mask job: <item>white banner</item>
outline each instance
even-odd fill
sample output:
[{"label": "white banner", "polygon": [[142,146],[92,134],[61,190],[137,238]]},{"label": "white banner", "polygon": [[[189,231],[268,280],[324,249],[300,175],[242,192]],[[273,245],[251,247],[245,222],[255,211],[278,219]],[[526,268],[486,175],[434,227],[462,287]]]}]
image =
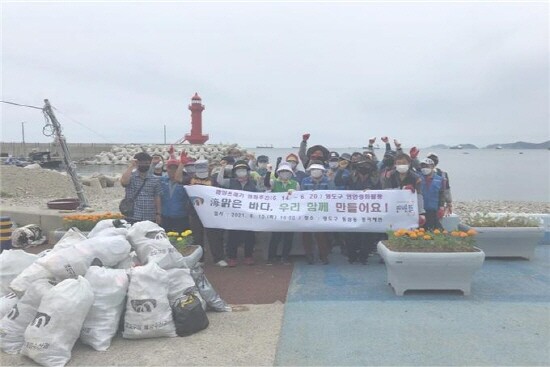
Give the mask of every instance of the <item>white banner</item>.
[{"label": "white banner", "polygon": [[391,229],[418,227],[418,214],[417,195],[407,190],[380,190],[358,191],[345,190],[297,191],[291,194],[285,193],[258,193],[198,185],[192,185],[185,188],[204,226],[208,228],[216,228],[261,231],[286,232],[384,232]]}]

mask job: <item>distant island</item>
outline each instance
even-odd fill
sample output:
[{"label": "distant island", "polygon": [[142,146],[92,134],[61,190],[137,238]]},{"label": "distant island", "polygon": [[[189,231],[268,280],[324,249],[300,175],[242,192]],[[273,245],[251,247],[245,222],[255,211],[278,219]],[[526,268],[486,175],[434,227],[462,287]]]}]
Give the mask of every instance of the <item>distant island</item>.
[{"label": "distant island", "polygon": [[[510,143],[492,144],[488,145],[483,149],[550,149],[550,140],[540,143],[531,143],[519,141],[514,143]],[[479,149],[476,145],[470,144],[465,143],[452,146],[450,146],[443,144],[439,144],[428,147],[427,149]]]}]

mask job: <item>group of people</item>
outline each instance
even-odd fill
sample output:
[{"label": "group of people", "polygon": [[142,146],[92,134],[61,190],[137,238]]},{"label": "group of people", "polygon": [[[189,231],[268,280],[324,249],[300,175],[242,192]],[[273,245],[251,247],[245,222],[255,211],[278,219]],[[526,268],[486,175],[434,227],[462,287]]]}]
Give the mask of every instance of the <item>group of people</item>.
[{"label": "group of people", "polygon": [[[202,245],[206,237],[213,261],[216,265],[233,267],[238,265],[237,254],[239,245],[244,245],[244,265],[254,265],[253,253],[256,239],[254,231],[205,228],[189,199],[185,189],[185,185],[205,185],[252,192],[292,192],[300,190],[374,190],[397,189],[409,190],[418,196],[419,225],[428,230],[441,229],[440,218],[452,213],[452,200],[448,174],[438,168],[439,158],[432,152],[422,159],[418,158],[420,152],[415,146],[406,154],[397,140],[393,140],[395,149],[391,148],[388,137],[381,138],[386,147],[382,159],[378,159],[374,148],[375,138],[369,139],[369,145],[365,151],[340,154],[321,145],[308,146],[309,134],[303,134],[298,154],[290,153],[283,159],[279,156],[274,167],[267,156],[244,155],[236,148],[218,162],[210,162],[205,159],[192,160],[183,151],[177,159],[172,147],[169,158],[165,163],[161,156],[151,156],[144,152],[136,154],[132,163],[122,176],[121,183],[126,189],[126,198],[134,199],[134,212],[126,219],[132,223],[145,220],[154,221],[168,231],[181,232],[190,228],[197,242]],[[310,264],[314,264],[314,245],[317,245],[319,259],[322,264],[329,264],[328,256],[333,246],[340,246],[350,263],[358,262],[366,264],[378,241],[385,238],[385,233],[359,232],[331,233],[325,232],[302,232],[302,240],[307,259]],[[290,264],[289,256],[292,248],[294,233],[286,232],[272,232],[269,242],[267,265],[271,265],[278,261],[278,248],[282,243],[281,263]],[[305,170],[298,169],[300,161]]]}]

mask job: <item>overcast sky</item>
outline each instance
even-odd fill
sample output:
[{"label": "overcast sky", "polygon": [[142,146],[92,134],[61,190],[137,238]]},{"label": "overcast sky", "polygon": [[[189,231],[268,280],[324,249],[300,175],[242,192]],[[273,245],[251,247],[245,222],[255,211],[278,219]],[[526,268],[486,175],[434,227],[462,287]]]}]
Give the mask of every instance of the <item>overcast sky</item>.
[{"label": "overcast sky", "polygon": [[[106,143],[163,142],[163,125],[167,125],[168,142],[175,142],[190,129],[189,99],[197,91],[204,100],[203,131],[210,134],[210,143],[228,142],[247,147],[268,144],[285,147],[298,145],[304,132],[311,132],[310,143],[341,147],[364,146],[370,136],[398,138],[407,146],[418,145],[473,143],[477,145],[522,141],[541,142],[549,139],[549,5],[545,3],[336,3],[53,3],[2,3],[2,99],[41,107],[45,97],[60,111],[58,115],[68,141]],[[44,120],[41,111],[2,105],[2,141],[21,141],[21,121],[25,121],[26,142],[51,141],[41,133]]]}]

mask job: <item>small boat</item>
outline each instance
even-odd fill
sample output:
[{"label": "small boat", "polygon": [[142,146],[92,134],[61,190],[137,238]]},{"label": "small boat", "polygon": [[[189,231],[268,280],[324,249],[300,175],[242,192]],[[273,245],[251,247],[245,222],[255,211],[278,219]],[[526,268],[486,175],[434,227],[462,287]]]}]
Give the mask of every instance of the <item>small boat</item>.
[{"label": "small boat", "polygon": [[499,150],[504,148],[500,145],[498,145],[494,148],[498,150]]},{"label": "small boat", "polygon": [[47,152],[33,152],[29,153],[29,159],[28,159],[30,162],[39,164],[42,168],[52,169],[56,169],[60,168],[61,164],[63,163],[62,160],[55,160],[51,159],[51,157],[50,152],[46,151]]},{"label": "small boat", "polygon": [[256,146],[256,148],[265,148],[263,149],[268,148],[274,148],[273,145],[265,145],[261,146]]},{"label": "small boat", "polygon": [[456,146],[452,146],[448,149],[463,149],[462,145],[457,145]]}]

